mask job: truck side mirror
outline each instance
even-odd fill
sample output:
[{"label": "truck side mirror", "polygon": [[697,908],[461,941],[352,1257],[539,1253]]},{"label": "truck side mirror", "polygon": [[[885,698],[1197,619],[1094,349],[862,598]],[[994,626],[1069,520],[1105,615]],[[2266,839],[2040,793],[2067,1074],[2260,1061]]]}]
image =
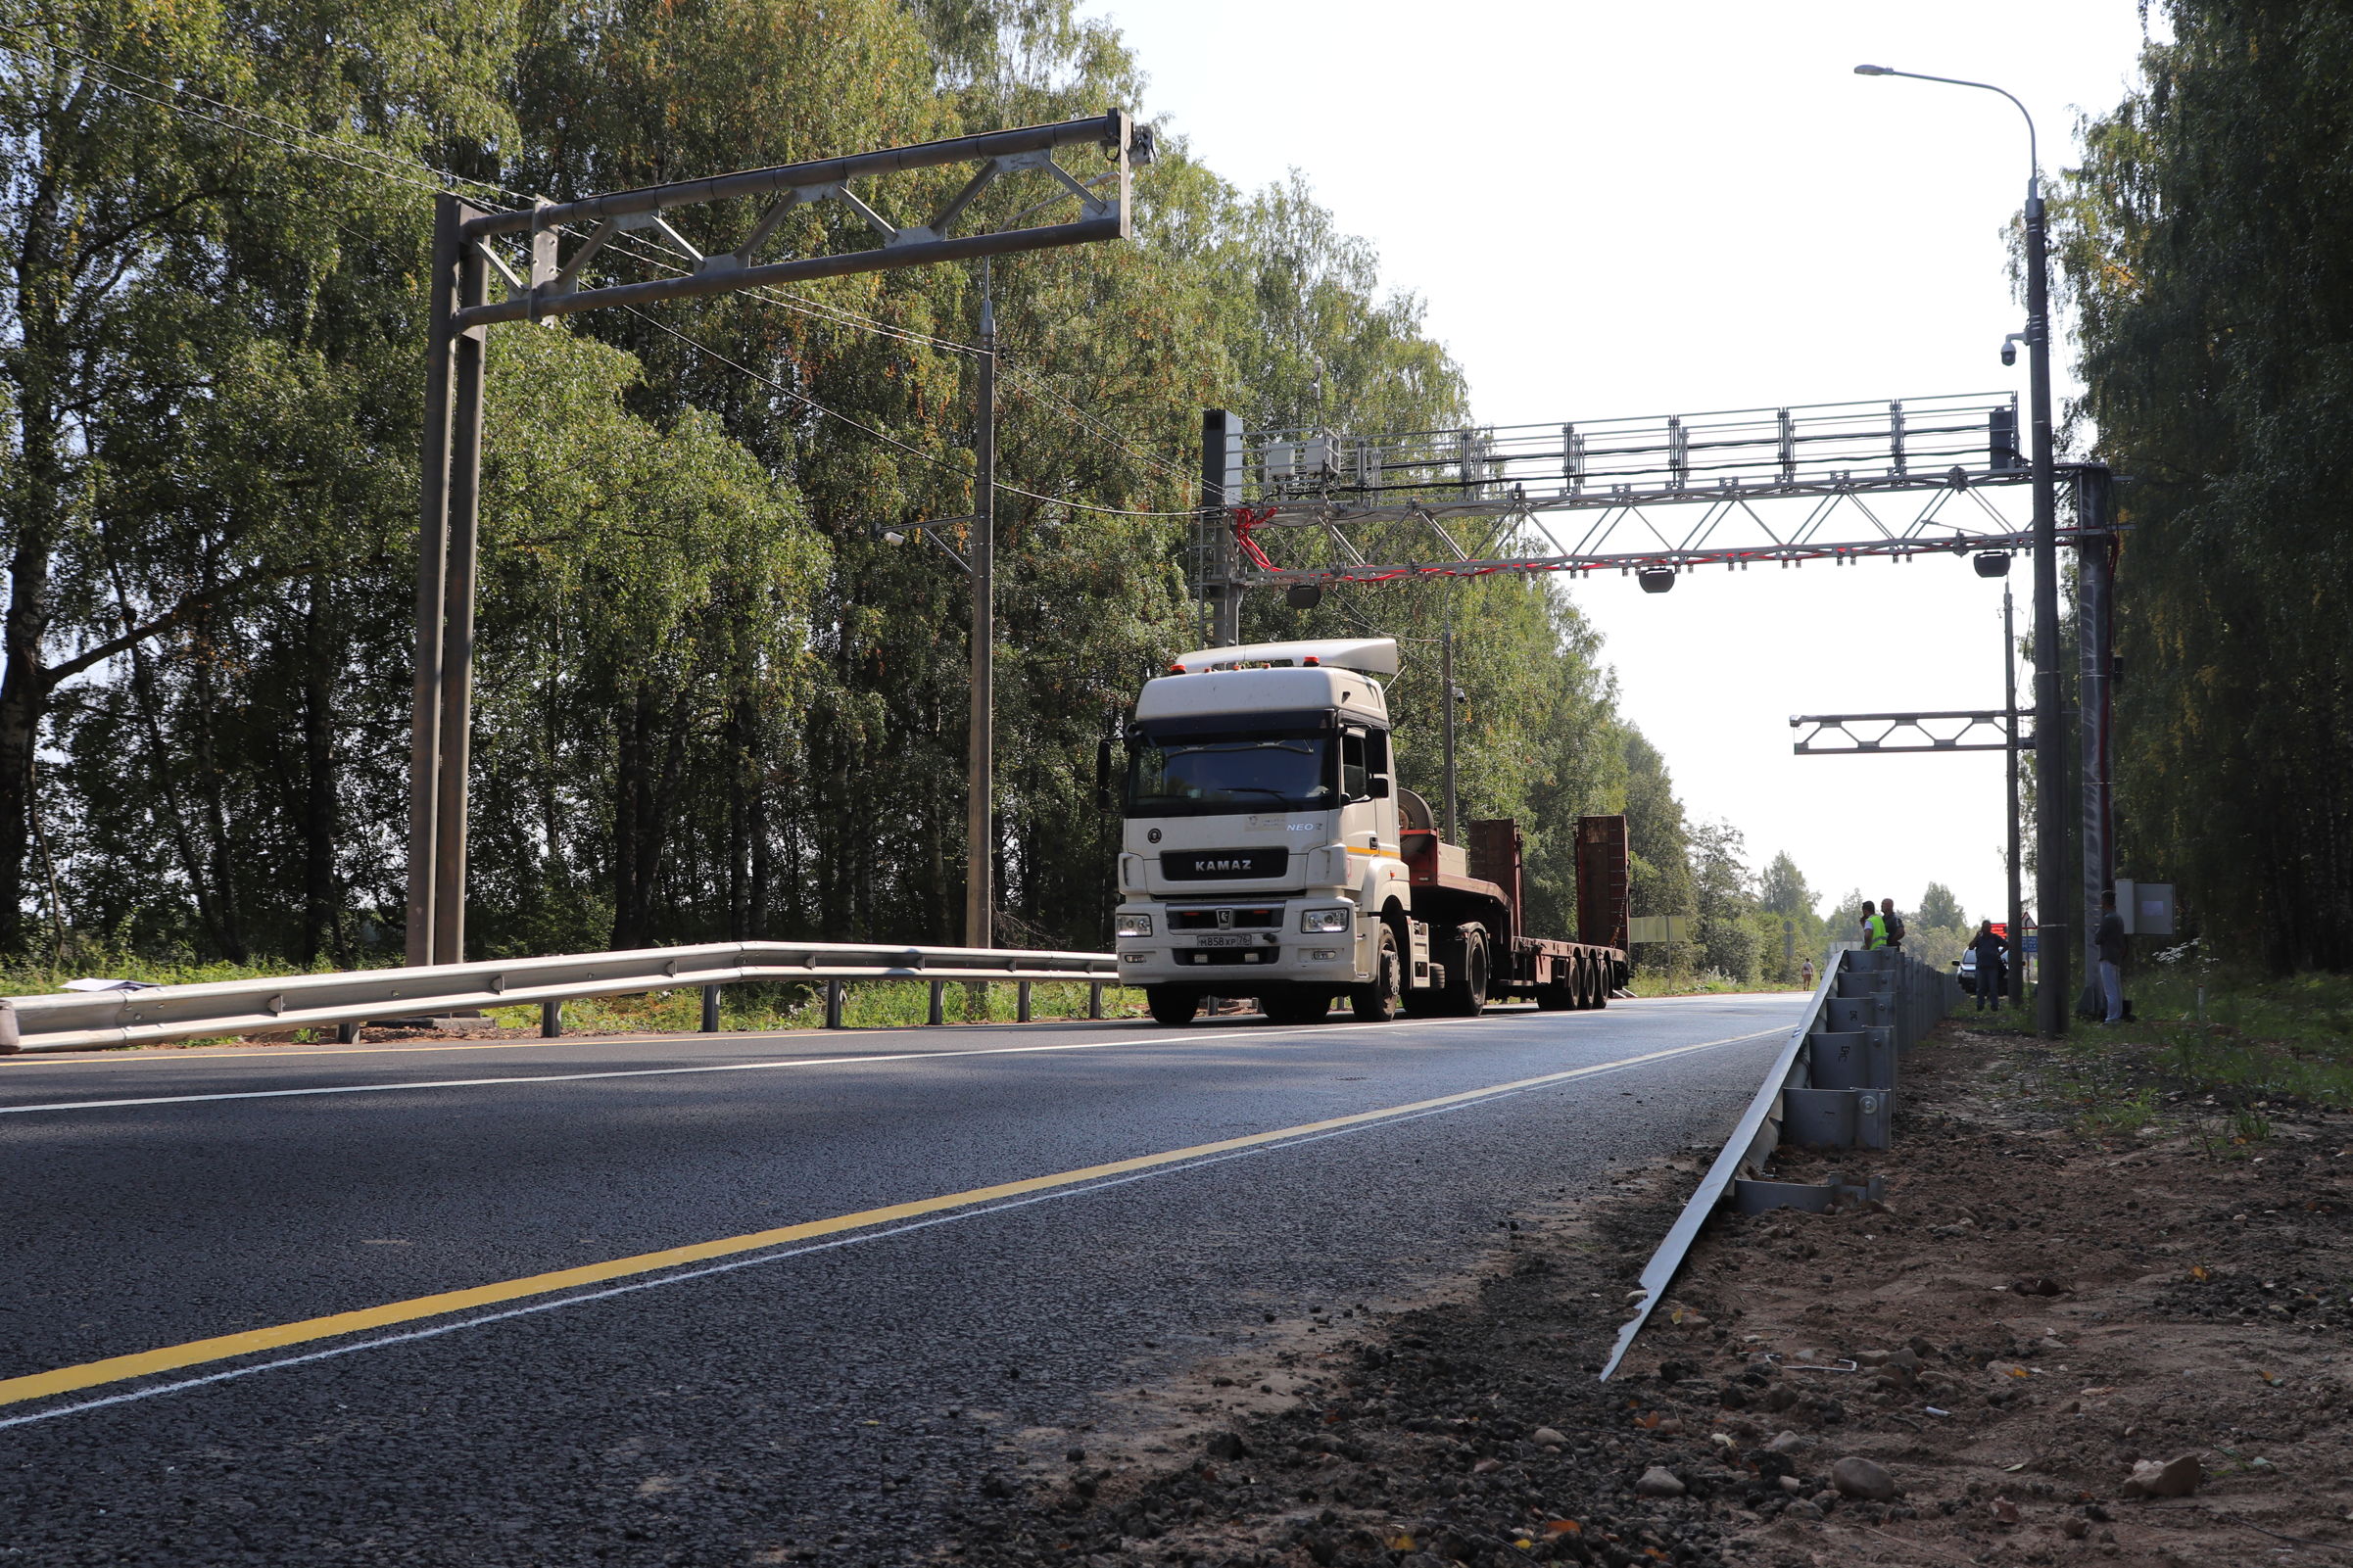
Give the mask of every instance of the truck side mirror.
[{"label": "truck side mirror", "polygon": [[1112,806],[1111,779],[1112,759],[1112,741],[1108,736],[1099,740],[1096,758],[1095,783],[1095,803],[1098,809],[1108,811]]},{"label": "truck side mirror", "polygon": [[1369,798],[1376,800],[1389,798],[1391,794],[1391,782],[1387,777],[1375,775],[1368,780]]}]

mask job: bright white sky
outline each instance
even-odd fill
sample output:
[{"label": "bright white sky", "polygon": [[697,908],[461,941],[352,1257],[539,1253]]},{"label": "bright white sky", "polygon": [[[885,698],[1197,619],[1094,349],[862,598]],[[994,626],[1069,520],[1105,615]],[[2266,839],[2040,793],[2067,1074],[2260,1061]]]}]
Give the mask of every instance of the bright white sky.
[{"label": "bright white sky", "polygon": [[[2026,389],[2026,366],[2001,367],[1998,346],[2024,319],[2009,291],[2003,232],[2023,199],[2028,151],[2018,112],[1993,93],[1850,73],[1857,62],[2001,83],[2037,116],[2046,169],[2071,163],[2074,119],[2119,100],[2143,41],[2134,0],[1983,0],[1928,6],[1874,0],[1696,0],[1651,5],[1364,0],[1086,0],[1085,14],[1117,23],[1151,79],[1143,106],[1225,177],[1255,187],[1300,168],[1342,227],[1376,244],[1388,285],[1424,298],[1429,328],[1466,369],[1478,418],[1502,424]],[[1606,638],[1627,714],[1658,744],[1695,818],[1727,818],[1746,833],[1755,866],[1786,848],[1826,899],[1855,886],[1913,908],[1930,879],[1950,884],[1974,919],[2003,901],[2001,754],[1861,758],[1794,757],[1790,714],[1998,707],[2001,587],[1951,559],[1685,577],[1668,595],[1645,595],[1627,579],[1594,579],[1574,592]],[[2013,580],[2025,635],[2029,573]]]}]

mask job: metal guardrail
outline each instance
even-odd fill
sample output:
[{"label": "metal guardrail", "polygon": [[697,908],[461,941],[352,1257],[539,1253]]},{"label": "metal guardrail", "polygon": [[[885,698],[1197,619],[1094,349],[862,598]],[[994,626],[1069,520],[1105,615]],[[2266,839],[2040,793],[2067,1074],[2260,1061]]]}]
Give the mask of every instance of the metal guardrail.
[{"label": "metal guardrail", "polygon": [[704,989],[703,1029],[717,1029],[717,988],[732,983],[819,980],[828,982],[827,1024],[840,1026],[841,981],[874,979],[929,981],[935,985],[931,1022],[940,1022],[939,988],[947,983],[1020,982],[1026,1022],[1030,981],[1089,982],[1091,1016],[1101,1017],[1101,985],[1118,983],[1118,961],[1113,954],[921,946],[758,941],[260,978],[109,991],[0,998],[0,1052],[100,1049],[206,1036],[358,1024],[374,1019],[448,1016],[492,1007],[542,1004],[544,1033],[560,1032],[560,1003],[571,999],[696,987]]},{"label": "metal guardrail", "polygon": [[[1884,1136],[1872,1143],[1867,1130],[1858,1141],[1885,1148],[1884,1131],[1893,1119],[1896,1061],[1947,1014],[1958,996],[1958,981],[1946,972],[1888,949],[1886,959],[1849,950],[1838,953],[1734,1130],[1638,1278],[1642,1293],[1599,1377],[1605,1382],[1614,1373],[1679,1268],[1709,1215],[1729,1194],[1741,1196],[1743,1212],[1811,1202],[1815,1189],[1761,1180],[1764,1166],[1780,1144],[1795,1108],[1789,1093],[1852,1096],[1853,1108],[1869,1104],[1869,1113],[1849,1118],[1848,1125],[1876,1126]],[[1843,1055],[1857,1031],[1835,1026],[1851,1022],[1866,1003],[1884,1022],[1866,1024],[1864,1031],[1885,1030],[1884,1058],[1882,1085],[1854,1087],[1855,1070]],[[1817,1040],[1841,1041],[1838,1067],[1825,1060],[1819,1080],[1813,1058]],[[1828,1208],[1841,1189],[1826,1183],[1819,1190],[1820,1207]],[[1867,1073],[1872,1054],[1866,1049],[1862,1061]]]}]

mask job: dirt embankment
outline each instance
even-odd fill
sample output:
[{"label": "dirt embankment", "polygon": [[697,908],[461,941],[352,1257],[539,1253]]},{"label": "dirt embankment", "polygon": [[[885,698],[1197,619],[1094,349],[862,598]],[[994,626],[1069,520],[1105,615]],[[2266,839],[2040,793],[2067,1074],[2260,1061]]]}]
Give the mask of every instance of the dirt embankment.
[{"label": "dirt embankment", "polygon": [[2278,1105],[2226,1108],[2177,1093],[2158,1124],[2129,1138],[2099,1137],[2052,1099],[2069,1064],[2044,1048],[1948,1028],[1907,1060],[1897,1152],[1786,1159],[1780,1175],[1886,1174],[1887,1203],[1847,1213],[1718,1219],[1616,1380],[1595,1382],[1636,1273],[1693,1178],[1662,1165],[1557,1219],[1531,1219],[1461,1297],[1368,1321],[1331,1319],[1316,1339],[1155,1395],[1174,1418],[1063,1440],[1031,1466],[977,1479],[969,1525],[946,1549],[968,1562],[1502,1568],[1529,1562],[1817,1565],[2083,1562],[2183,1565],[2353,1563],[2353,1118]]}]

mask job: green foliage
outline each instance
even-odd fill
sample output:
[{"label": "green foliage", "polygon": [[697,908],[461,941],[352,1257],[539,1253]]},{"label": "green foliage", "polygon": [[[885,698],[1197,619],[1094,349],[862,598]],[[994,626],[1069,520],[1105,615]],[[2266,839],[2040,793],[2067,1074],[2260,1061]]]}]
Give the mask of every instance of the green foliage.
[{"label": "green foliage", "polygon": [[[91,969],[125,971],[128,953],[243,965],[386,962],[400,949],[424,273],[436,187],[501,206],[1072,117],[1138,98],[1138,74],[1114,30],[1062,0],[741,0],[729,6],[334,0],[296,12],[211,0],[158,9],[106,0],[0,0],[0,222],[13,287],[0,302],[0,534],[12,579],[0,711],[0,951],[62,927]],[[489,330],[468,934],[478,955],[758,936],[954,938],[960,931],[970,589],[937,550],[880,542],[884,526],[971,511],[980,267],[937,265]],[[996,857],[1005,929],[1024,941],[1104,943],[1115,827],[1091,806],[1092,754],[1147,675],[1203,635],[1182,589],[1200,408],[1234,407],[1254,427],[1432,428],[1469,419],[1461,370],[1299,179],[1247,194],[1170,139],[1135,187],[1137,241],[1003,259],[989,270],[1000,351]],[[1395,634],[1407,652],[1393,691],[1405,783],[1439,796],[1437,639],[1456,634],[1465,816],[1513,816],[1527,833],[1532,923],[1573,932],[1575,819],[1623,809],[1632,821],[1637,913],[1703,914],[1704,941],[1640,956],[1654,968],[1753,978],[1778,948],[1753,920],[1739,846],[1689,829],[1659,754],[1620,720],[1597,635],[1558,587],[1498,580],[1350,588],[1306,614],[1255,594],[1248,636]],[[960,175],[932,169],[871,180],[865,198],[903,214],[937,204]],[[749,204],[672,214],[699,250],[731,249],[758,215]],[[779,256],[835,244],[847,217],[831,204],[792,213],[773,240]],[[598,278],[655,275],[678,264],[637,230],[596,261]],[[983,197],[975,219],[1005,218],[1042,191],[1009,180]]]},{"label": "green foliage", "polygon": [[2076,1044],[2087,1073],[2155,1073],[2174,1089],[2176,1098],[2212,1111],[2221,1140],[2256,1141],[2269,1136],[2268,1108],[2292,1104],[2353,1110],[2353,977],[2311,974],[2290,978],[2162,962],[2129,972],[2125,988],[2135,1004],[2134,1022],[2101,1026]]},{"label": "green foliage", "polygon": [[[1695,891],[1690,855],[1690,835],[1681,802],[1676,798],[1662,755],[1631,725],[1625,727],[1621,736],[1631,869],[1631,913],[1638,917],[1693,914]],[[1693,942],[1635,944],[1631,955],[1636,968],[1677,974],[1690,973],[1698,952]]]},{"label": "green foliage", "polygon": [[1744,863],[1745,838],[1729,822],[1701,825],[1692,834],[1692,859],[1697,909],[1696,935],[1704,969],[1743,985],[1756,980],[1763,950],[1762,934],[1753,918],[1757,908],[1751,878]]},{"label": "green foliage", "polygon": [[2119,494],[2119,517],[2134,527],[2119,569],[2118,648],[2130,676],[2116,693],[2121,864],[2127,873],[2176,880],[2199,930],[2228,953],[2276,970],[2353,968],[2353,645],[2341,610],[2353,589],[2353,546],[2339,501],[2353,461],[2353,109],[2340,88],[2353,67],[2353,12],[2321,0],[2256,7],[2210,0],[2169,0],[2171,42],[2150,45],[2125,101],[2083,125],[2084,165],[2065,180],[2058,250],[2077,313],[2087,418],[2108,462],[2137,481]]},{"label": "green foliage", "polygon": [[1783,850],[1777,854],[1760,875],[1757,895],[1759,907],[1772,914],[1816,920],[1820,895],[1812,889],[1790,855]]},{"label": "green foliage", "polygon": [[1924,893],[1914,920],[1922,927],[1942,928],[1958,928],[1970,927],[1970,921],[1948,887],[1940,882],[1931,881]]}]

